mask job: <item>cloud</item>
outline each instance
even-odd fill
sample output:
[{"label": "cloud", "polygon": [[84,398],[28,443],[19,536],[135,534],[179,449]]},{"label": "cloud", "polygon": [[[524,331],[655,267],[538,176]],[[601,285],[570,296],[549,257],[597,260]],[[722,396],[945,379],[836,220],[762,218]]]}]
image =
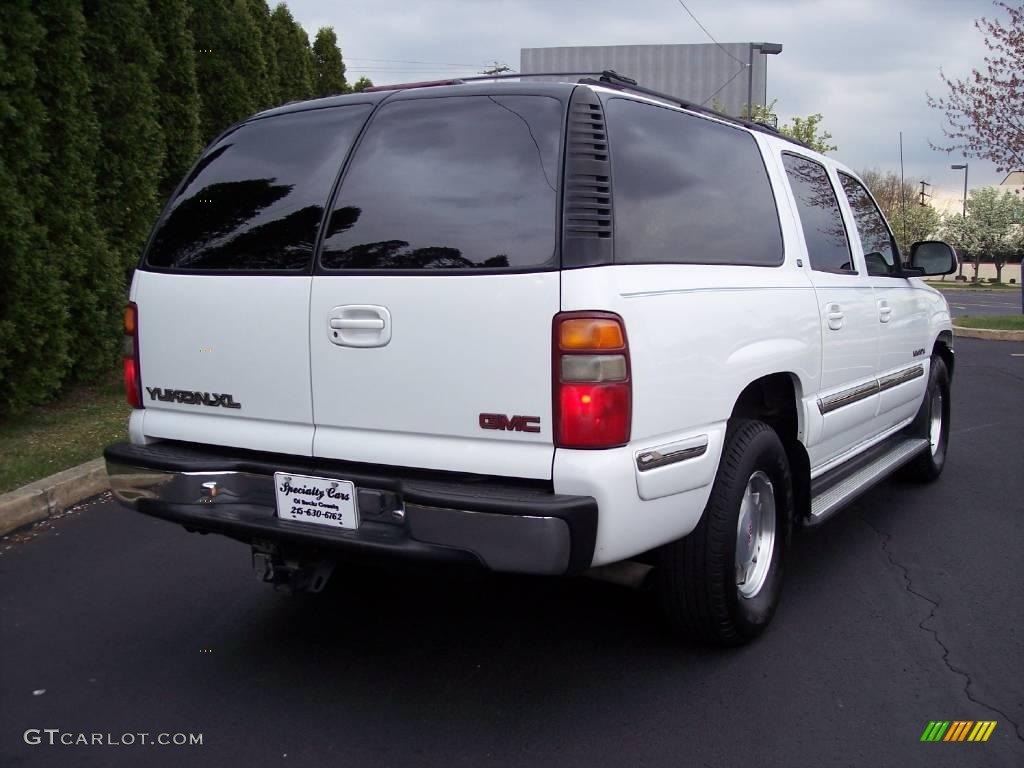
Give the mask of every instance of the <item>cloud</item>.
[{"label": "cloud", "polygon": [[[940,68],[950,76],[963,77],[981,63],[986,50],[972,20],[1000,15],[987,0],[687,0],[687,5],[720,42],[763,40],[784,43],[784,53],[769,59],[768,93],[777,103],[780,119],[820,112],[840,149],[836,157],[856,170],[868,167],[899,170],[898,135],[903,130],[906,176],[955,191],[962,177],[947,166],[962,159],[931,150],[927,141],[942,143],[942,115],[926,105],[925,92],[941,93]],[[517,69],[520,47],[710,42],[675,0],[560,0],[434,0],[412,4],[399,0],[292,0],[288,6],[312,37],[320,25],[335,27],[351,80],[365,74],[379,84],[474,74],[496,60]],[[971,160],[971,186],[997,183],[1002,177],[990,163]]]}]

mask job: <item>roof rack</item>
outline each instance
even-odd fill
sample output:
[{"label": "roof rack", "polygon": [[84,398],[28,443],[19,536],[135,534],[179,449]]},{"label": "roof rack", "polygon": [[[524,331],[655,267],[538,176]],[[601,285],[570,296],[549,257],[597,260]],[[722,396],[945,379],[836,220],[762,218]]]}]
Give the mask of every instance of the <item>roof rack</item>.
[{"label": "roof rack", "polygon": [[549,72],[482,75],[427,81],[372,86],[367,88],[363,92],[369,92],[410,89],[415,88],[463,84],[467,82],[513,79],[543,77],[576,77],[593,76],[609,74],[627,81],[634,82],[609,70],[602,72],[593,71],[577,72]]},{"label": "roof rack", "polygon": [[611,70],[603,71],[597,80],[585,79],[580,81],[581,84],[608,87],[618,90],[633,92],[666,101],[673,105],[710,116],[728,122],[740,125],[754,131],[768,134],[808,149],[814,148],[799,140],[784,134],[776,128],[767,124],[729,115],[678,97],[638,85],[636,80],[621,75]]}]

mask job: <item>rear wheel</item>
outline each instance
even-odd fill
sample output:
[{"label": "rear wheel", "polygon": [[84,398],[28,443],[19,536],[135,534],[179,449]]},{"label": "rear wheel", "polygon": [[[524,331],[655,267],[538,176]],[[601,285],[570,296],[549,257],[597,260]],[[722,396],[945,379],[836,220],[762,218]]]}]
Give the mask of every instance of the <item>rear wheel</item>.
[{"label": "rear wheel", "polygon": [[948,445],[950,420],[950,386],[948,370],[943,359],[935,354],[931,359],[928,387],[919,411],[910,429],[911,433],[929,439],[929,449],[924,451],[902,470],[902,475],[907,478],[921,482],[930,482],[936,480],[941,474],[945,463]]},{"label": "rear wheel", "polygon": [[701,521],[691,534],[664,547],[659,554],[658,582],[663,609],[674,630],[715,645],[734,646],[744,644],[759,635],[771,620],[781,593],[783,559],[789,536],[793,505],[792,484],[785,450],[775,431],[762,421],[742,420],[730,426],[716,479]]}]

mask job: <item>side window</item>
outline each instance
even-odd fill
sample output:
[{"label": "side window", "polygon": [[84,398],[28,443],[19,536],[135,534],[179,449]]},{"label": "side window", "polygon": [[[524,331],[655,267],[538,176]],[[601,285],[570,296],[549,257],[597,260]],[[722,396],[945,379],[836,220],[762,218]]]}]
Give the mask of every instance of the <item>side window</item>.
[{"label": "side window", "polygon": [[620,263],[679,263],[778,266],[784,259],[778,214],[763,159],[754,138],[744,130],[667,108],[614,97],[606,106],[610,142],[614,204],[615,262]]},{"label": "side window", "polygon": [[846,274],[856,274],[851,251],[837,196],[826,170],[822,165],[807,158],[789,153],[783,153],[783,162],[795,198],[808,252],[811,268],[818,271]]},{"label": "side window", "polygon": [[901,274],[898,248],[882,215],[867,191],[855,178],[840,172],[840,180],[853,214],[862,245],[869,275],[897,276]]},{"label": "side window", "polygon": [[145,262],[148,266],[179,271],[300,271],[309,269],[318,230],[330,191],[342,163],[371,106],[359,104],[298,112],[254,120],[238,127],[211,147],[193,171],[154,234]]}]

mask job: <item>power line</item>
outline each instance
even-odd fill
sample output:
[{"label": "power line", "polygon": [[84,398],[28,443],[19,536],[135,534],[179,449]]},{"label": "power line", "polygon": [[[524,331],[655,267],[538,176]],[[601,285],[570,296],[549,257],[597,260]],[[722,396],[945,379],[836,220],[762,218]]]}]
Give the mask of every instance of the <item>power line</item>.
[{"label": "power line", "polygon": [[[743,65],[721,86],[702,102],[700,106],[704,106],[712,100],[738,76],[744,71],[746,65]],[[748,107],[748,112],[752,111]]]},{"label": "power line", "polygon": [[676,0],[704,33],[718,48],[735,61],[740,64],[742,69],[750,65],[735,56],[726,49],[722,44],[717,41],[690,10],[682,0]]}]

